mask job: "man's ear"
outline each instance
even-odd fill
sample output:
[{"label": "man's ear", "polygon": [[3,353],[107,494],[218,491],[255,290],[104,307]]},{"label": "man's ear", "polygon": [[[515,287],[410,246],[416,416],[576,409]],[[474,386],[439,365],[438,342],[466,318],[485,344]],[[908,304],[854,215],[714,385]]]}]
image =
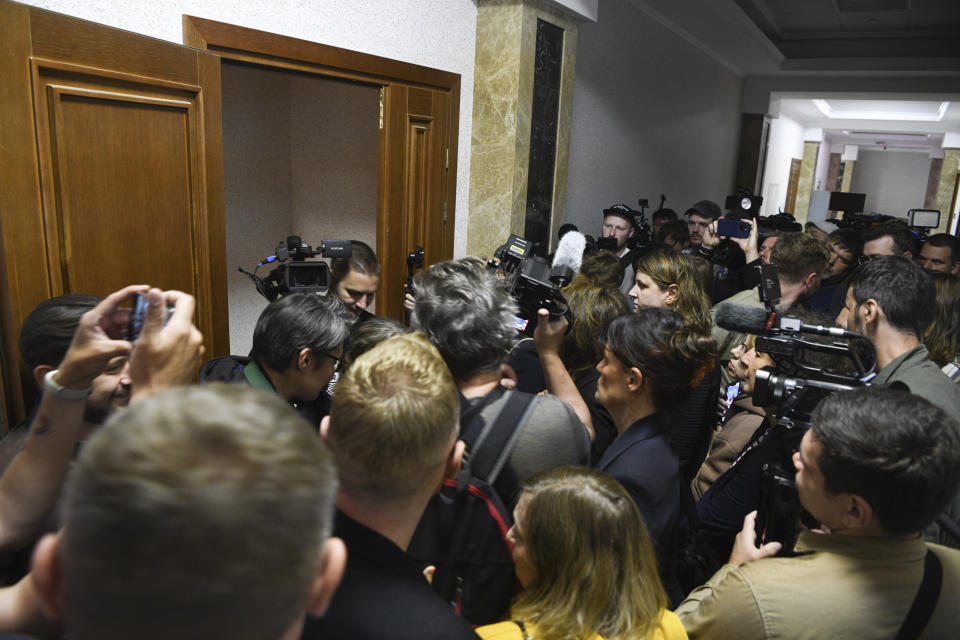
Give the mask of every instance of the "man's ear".
[{"label": "man's ear", "polygon": [[321,419],[320,427],[319,431],[319,435],[322,441],[326,444],[327,442],[330,423],[330,418],[329,414]]},{"label": "man's ear", "polygon": [[851,494],[847,496],[848,504],[846,512],[843,516],[842,521],[843,527],[847,529],[862,529],[873,522],[874,517],[872,508],[866,500],[859,495]]},{"label": "man's ear", "polygon": [[444,475],[444,479],[455,479],[460,470],[465,449],[465,441],[457,439],[445,464]]},{"label": "man's ear", "polygon": [[864,323],[876,323],[881,317],[883,312],[876,300],[872,298],[869,298],[856,308],[855,307],[855,312],[859,312],[862,316]]},{"label": "man's ear", "polygon": [[955,274],[956,274],[960,273],[960,261],[957,261],[952,263],[950,273]]},{"label": "man's ear", "polygon": [[39,596],[44,613],[55,620],[63,617],[65,605],[65,590],[61,552],[62,541],[61,534],[46,534],[37,544],[34,550],[32,565],[32,577],[36,591]]},{"label": "man's ear", "polygon": [[630,367],[627,379],[627,386],[630,391],[637,391],[642,387],[644,380],[643,373],[636,367]]},{"label": "man's ear", "polygon": [[814,287],[817,278],[819,274],[814,272],[812,272],[805,277],[803,281],[804,288],[809,291]]},{"label": "man's ear", "polygon": [[347,550],[343,541],[336,537],[330,537],[324,543],[321,549],[322,559],[319,567],[311,585],[306,604],[306,613],[312,616],[319,617],[325,612],[343,576],[347,560]]},{"label": "man's ear", "polygon": [[631,226],[628,232],[628,238],[633,237],[633,236],[635,232],[635,227],[631,225]]},{"label": "man's ear", "polygon": [[311,348],[307,347],[301,349],[297,357],[297,366],[302,372],[313,368],[314,356]]},{"label": "man's ear", "polygon": [[42,388],[43,386],[43,379],[50,371],[54,370],[54,367],[47,365],[40,364],[33,368],[32,374],[35,381],[38,386]]}]

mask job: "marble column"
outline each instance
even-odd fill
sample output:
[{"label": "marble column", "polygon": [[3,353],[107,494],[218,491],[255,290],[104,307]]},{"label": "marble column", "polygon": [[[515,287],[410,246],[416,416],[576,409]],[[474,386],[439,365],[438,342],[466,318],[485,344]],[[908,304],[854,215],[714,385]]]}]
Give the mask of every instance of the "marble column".
[{"label": "marble column", "polygon": [[474,95],[467,251],[469,255],[488,256],[513,233],[523,236],[525,226],[537,21],[541,19],[564,29],[563,57],[550,236],[554,238],[564,215],[576,41],[576,23],[554,6],[540,0],[478,0],[477,32],[474,77]]},{"label": "marble column", "polygon": [[851,185],[856,161],[850,160],[844,162],[844,173],[840,191],[849,193]]},{"label": "marble column", "polygon": [[798,223],[804,224],[808,216],[809,206],[813,188],[813,182],[820,142],[805,141],[797,189],[797,195],[794,215]]},{"label": "marble column", "polygon": [[935,209],[937,204],[937,199],[939,186],[941,179],[941,175],[943,162],[943,158],[931,158],[930,169],[927,188],[925,196],[924,208],[931,209]]},{"label": "marble column", "polygon": [[931,233],[939,233],[947,231],[951,216],[951,207],[953,203],[954,191],[957,181],[957,177],[960,172],[960,148],[945,148],[936,200],[935,208],[941,211],[940,224],[936,230],[931,230]]}]

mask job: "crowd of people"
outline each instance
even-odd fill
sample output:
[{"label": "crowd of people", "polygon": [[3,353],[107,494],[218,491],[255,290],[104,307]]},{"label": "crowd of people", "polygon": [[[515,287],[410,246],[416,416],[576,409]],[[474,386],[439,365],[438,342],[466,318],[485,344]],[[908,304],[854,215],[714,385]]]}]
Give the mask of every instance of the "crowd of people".
[{"label": "crowd of people", "polygon": [[[133,284],[102,299],[73,293],[43,302],[24,320],[18,346],[42,398],[29,419],[0,439],[0,638],[248,638],[252,640],[415,638],[503,640],[741,638],[949,638],[960,623],[960,313],[960,240],[944,233],[918,239],[904,223],[890,222],[863,229],[803,227],[784,216],[741,220],[744,238],[721,235],[719,205],[702,199],[685,212],[655,211],[650,242],[637,244],[634,212],[622,205],[603,210],[601,232],[616,248],[589,253],[561,295],[571,313],[538,312],[531,337],[516,331],[518,309],[496,264],[470,257],[431,264],[419,274],[408,298],[410,327],[370,313],[381,269],[371,248],[354,240],[351,257],[334,259],[329,293],[290,293],[267,305],[256,322],[251,353],[205,359],[191,295]],[[835,328],[830,336],[804,336],[804,352],[779,349],[765,331],[722,322],[731,310]],[[799,360],[838,377],[866,362],[853,388],[831,387],[799,414],[784,410],[804,383]],[[779,539],[769,523],[770,473],[780,463],[788,472],[778,507],[801,506]],[[144,295],[148,310],[139,336],[129,335],[132,298]],[[800,387],[770,392],[771,371],[799,377]]]}]

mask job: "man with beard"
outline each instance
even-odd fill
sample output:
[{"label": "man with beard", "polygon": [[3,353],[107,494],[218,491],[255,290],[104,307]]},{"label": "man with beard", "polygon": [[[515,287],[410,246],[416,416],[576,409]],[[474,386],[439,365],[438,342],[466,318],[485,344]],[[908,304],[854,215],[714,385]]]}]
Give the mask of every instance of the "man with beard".
[{"label": "man with beard", "polygon": [[[28,316],[22,328],[20,344],[23,355],[43,393],[43,399],[20,435],[10,434],[2,440],[12,457],[0,480],[0,559],[8,563],[2,567],[6,581],[15,580],[29,568],[29,557],[21,565],[15,552],[26,550],[43,530],[56,527],[55,505],[78,441],[83,441],[107,414],[128,403],[133,392],[144,396],[161,387],[179,385],[193,378],[203,353],[202,336],[192,323],[195,304],[193,297],[178,291],[165,292],[142,285],[131,285],[101,300],[92,296],[62,296],[44,302]],[[149,307],[140,338],[135,344],[125,340],[130,313],[126,305],[136,292],[146,294]],[[168,322],[164,324],[165,308],[172,308]]]},{"label": "man with beard", "polygon": [[[43,387],[43,379],[49,372],[58,368],[65,355],[83,314],[93,309],[103,300],[96,296],[80,294],[68,294],[49,299],[39,304],[26,318],[21,329],[19,341],[20,352],[39,390]],[[112,359],[101,374],[93,381],[93,390],[86,400],[84,415],[84,435],[103,422],[114,409],[124,406],[129,402],[131,390],[127,357],[123,355]],[[4,459],[0,465],[5,469],[9,459]],[[20,427],[14,431],[22,431]]]},{"label": "man with beard", "polygon": [[[796,232],[782,233],[771,251],[771,262],[778,267],[778,276],[781,294],[780,301],[777,306],[778,311],[785,312],[797,304],[809,299],[817,290],[820,284],[822,274],[827,265],[829,253],[823,244],[807,234]],[[746,334],[714,326],[713,333],[721,352],[720,357],[721,361],[730,359],[732,349],[745,341]],[[759,308],[763,306],[756,288],[751,288],[738,293],[725,300],[733,304]],[[724,384],[730,383],[724,370]],[[715,316],[718,305],[714,305],[713,310]]]},{"label": "man with beard", "polygon": [[878,373],[871,383],[875,385],[899,382],[907,386],[911,392],[928,400],[953,416],[960,415],[960,388],[930,360],[928,350],[922,343],[923,336],[934,315],[936,290],[931,277],[915,262],[905,256],[886,256],[869,261],[857,270],[852,279],[846,295],[845,303],[836,320],[838,326],[862,333],[873,342],[877,353]]}]

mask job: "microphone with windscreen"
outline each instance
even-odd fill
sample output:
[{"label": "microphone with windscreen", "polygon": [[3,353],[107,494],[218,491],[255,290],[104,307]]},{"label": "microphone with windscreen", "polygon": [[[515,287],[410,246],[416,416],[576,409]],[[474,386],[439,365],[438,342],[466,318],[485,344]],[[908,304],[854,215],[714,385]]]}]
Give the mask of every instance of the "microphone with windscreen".
[{"label": "microphone with windscreen", "polygon": [[563,288],[578,273],[581,267],[583,254],[586,244],[586,238],[581,232],[569,231],[560,240],[555,253],[549,278],[558,287]]},{"label": "microphone with windscreen", "polygon": [[715,323],[722,328],[734,331],[756,335],[767,333],[806,333],[838,337],[855,338],[862,338],[861,334],[837,327],[818,325],[813,325],[802,322],[799,318],[772,312],[765,308],[746,306],[725,302],[718,305],[715,316]]}]

